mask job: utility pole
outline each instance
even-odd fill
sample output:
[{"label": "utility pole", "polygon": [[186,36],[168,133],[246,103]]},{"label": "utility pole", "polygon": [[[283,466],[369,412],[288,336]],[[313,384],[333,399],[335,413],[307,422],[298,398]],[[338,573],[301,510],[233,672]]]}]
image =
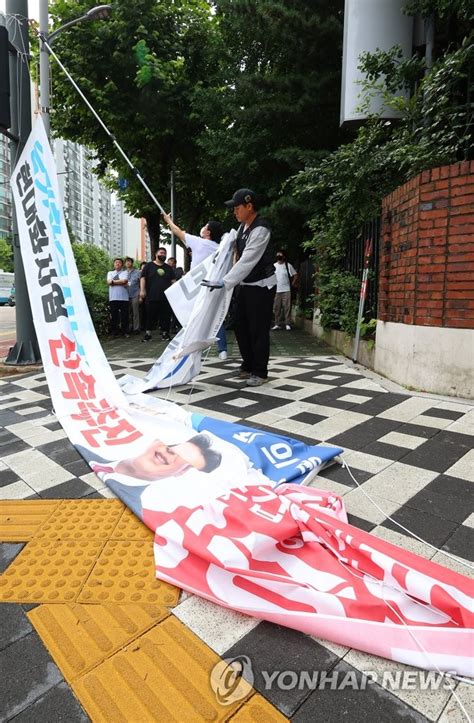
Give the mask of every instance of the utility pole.
[{"label": "utility pole", "polygon": [[[175,211],[175,174],[174,167],[171,171],[170,178],[170,214],[174,221]],[[171,237],[171,257],[176,257],[176,237],[172,232]]]},{"label": "utility pole", "polygon": [[[15,22],[10,23],[9,40],[17,50],[10,55],[9,66],[10,70],[11,134],[18,137],[18,141],[10,141],[10,159],[12,171],[21,154],[31,131],[31,108],[30,79],[28,70],[29,54],[28,23],[28,0],[6,0],[6,16],[15,16]],[[16,213],[14,206],[12,212],[13,240],[16,304],[16,342],[7,355],[5,363],[11,365],[26,365],[39,363],[41,359],[32,316],[20,246]]]},{"label": "utility pole", "polygon": [[[50,139],[50,76],[49,55],[44,42],[40,37],[39,43],[40,47],[40,110],[48,139]],[[49,35],[49,23],[48,0],[40,0],[39,5],[39,29],[47,38]]]}]

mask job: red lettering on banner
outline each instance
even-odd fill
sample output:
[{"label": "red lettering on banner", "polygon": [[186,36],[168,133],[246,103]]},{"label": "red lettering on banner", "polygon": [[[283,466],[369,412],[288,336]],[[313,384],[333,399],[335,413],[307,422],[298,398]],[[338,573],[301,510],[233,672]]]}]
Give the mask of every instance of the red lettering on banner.
[{"label": "red lettering on banner", "polygon": [[81,371],[79,372],[66,372],[64,376],[68,389],[68,390],[62,392],[62,396],[67,399],[79,399],[86,400],[95,398],[95,380],[93,376]]},{"label": "red lettering on banner", "polygon": [[[50,339],[49,344],[51,356],[54,365],[59,367],[62,366],[68,369],[77,369],[80,363],[81,359],[76,350],[76,342],[63,335],[62,333],[60,339]],[[61,353],[61,361],[59,358],[59,353]]]},{"label": "red lettering on banner", "polygon": [[[78,407],[81,413],[71,415],[72,419],[83,421],[92,429],[80,430],[82,434],[90,446],[94,447],[98,447],[100,442],[110,445],[119,445],[129,443],[139,439],[142,435],[137,429],[126,420],[120,417],[116,409],[112,408],[104,398],[98,402],[79,402]],[[110,421],[115,422],[110,425]]]}]

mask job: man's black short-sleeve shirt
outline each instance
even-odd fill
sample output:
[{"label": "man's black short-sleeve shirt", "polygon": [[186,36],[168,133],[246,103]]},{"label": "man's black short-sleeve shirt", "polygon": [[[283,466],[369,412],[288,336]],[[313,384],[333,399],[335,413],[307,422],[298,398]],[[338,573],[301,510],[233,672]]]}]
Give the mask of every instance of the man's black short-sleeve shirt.
[{"label": "man's black short-sleeve shirt", "polygon": [[163,300],[164,292],[170,287],[175,277],[174,270],[168,264],[158,265],[153,262],[148,262],[144,267],[142,271],[141,277],[145,278],[146,300],[150,302]]}]

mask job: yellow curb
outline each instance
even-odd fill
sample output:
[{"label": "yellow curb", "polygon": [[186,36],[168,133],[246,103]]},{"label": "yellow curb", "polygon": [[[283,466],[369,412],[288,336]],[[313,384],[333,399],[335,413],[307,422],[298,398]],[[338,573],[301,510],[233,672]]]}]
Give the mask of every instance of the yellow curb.
[{"label": "yellow curb", "polygon": [[169,611],[165,608],[155,605],[102,605],[61,604],[57,605],[40,605],[28,613],[29,618],[60,669],[65,679],[69,682],[89,671],[132,640],[169,615]]},{"label": "yellow curb", "polygon": [[106,543],[79,597],[77,602],[90,603],[150,603],[161,604],[169,607],[177,604],[180,592],[178,588],[160,580],[156,579],[153,546],[149,540],[131,541],[112,540]]},{"label": "yellow curb", "polygon": [[241,700],[229,706],[220,705],[209,685],[210,671],[221,659],[175,618],[171,616],[137,639],[123,650],[118,652],[88,673],[75,680],[72,688],[91,719],[96,723],[125,722],[155,723],[160,721],[226,721],[254,690],[243,680],[244,691]]},{"label": "yellow curb", "polygon": [[40,528],[51,516],[61,503],[59,500],[45,501],[25,500],[15,501],[5,500],[0,502],[0,540],[6,542],[18,542],[27,541],[33,538]]},{"label": "yellow curb", "polygon": [[153,551],[153,534],[119,500],[5,501],[0,508],[0,528],[9,542],[30,540],[0,578],[0,602],[46,603],[29,612],[29,618],[86,710],[94,722],[115,723],[197,720],[224,721],[233,718],[242,723],[287,720],[243,680],[237,681],[231,704],[222,705],[211,688],[211,673],[221,659],[177,619],[169,617],[167,607],[177,605],[180,589],[156,579]]},{"label": "yellow curb", "polygon": [[62,541],[34,540],[27,544],[0,578],[0,601],[29,603],[42,602],[70,602],[76,599],[104,545],[101,540]]}]

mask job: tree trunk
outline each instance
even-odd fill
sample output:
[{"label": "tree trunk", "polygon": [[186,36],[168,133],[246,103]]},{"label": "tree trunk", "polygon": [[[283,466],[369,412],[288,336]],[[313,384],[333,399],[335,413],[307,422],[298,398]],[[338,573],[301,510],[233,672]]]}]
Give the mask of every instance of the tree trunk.
[{"label": "tree trunk", "polygon": [[154,259],[159,246],[160,246],[160,237],[161,217],[159,213],[146,213],[145,217],[148,233],[150,238],[151,254],[151,258]]}]

